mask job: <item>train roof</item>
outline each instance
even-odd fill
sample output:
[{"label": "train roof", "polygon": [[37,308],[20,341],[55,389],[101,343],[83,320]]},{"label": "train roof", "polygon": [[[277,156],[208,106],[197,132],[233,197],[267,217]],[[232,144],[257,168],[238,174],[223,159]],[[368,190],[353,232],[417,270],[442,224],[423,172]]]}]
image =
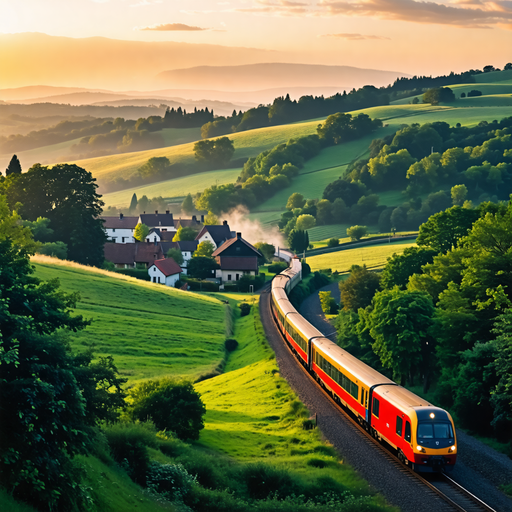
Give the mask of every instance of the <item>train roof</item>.
[{"label": "train roof", "polygon": [[416,409],[417,414],[419,409],[427,408],[430,410],[439,411],[439,414],[442,410],[446,414],[442,409],[436,407],[428,401],[416,395],[402,386],[395,385],[393,386],[384,386],[378,387],[375,391],[389,402],[401,410],[404,411],[408,409]]},{"label": "train roof", "polygon": [[357,379],[369,387],[379,384],[388,384],[391,388],[394,382],[355,357],[340,347],[330,340],[324,337],[321,337],[313,340],[314,345],[320,351],[324,353],[334,361],[339,363],[342,366]]},{"label": "train roof", "polygon": [[287,314],[286,318],[296,329],[301,331],[308,340],[314,337],[320,337],[324,335],[321,332],[313,326],[303,317],[298,313],[295,314],[291,313]]},{"label": "train roof", "polygon": [[272,290],[279,288],[280,288],[284,289],[290,279],[289,276],[278,274],[272,280]]},{"label": "train roof", "polygon": [[285,290],[284,287],[273,287],[272,292],[273,297],[277,300],[289,300]]}]

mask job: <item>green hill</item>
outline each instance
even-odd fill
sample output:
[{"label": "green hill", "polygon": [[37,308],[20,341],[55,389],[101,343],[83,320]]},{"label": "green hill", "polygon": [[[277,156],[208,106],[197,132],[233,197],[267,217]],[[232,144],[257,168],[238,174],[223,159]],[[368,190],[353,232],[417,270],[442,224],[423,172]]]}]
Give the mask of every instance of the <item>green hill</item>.
[{"label": "green hill", "polygon": [[113,273],[47,257],[37,256],[31,259],[35,265],[37,278],[46,279],[58,278],[62,289],[68,292],[78,291],[81,297],[75,312],[93,320],[92,324],[83,331],[72,336],[72,348],[80,352],[91,346],[96,355],[113,355],[121,375],[132,381],[165,375],[186,376],[194,379],[215,369],[224,358],[225,325],[225,306],[217,299],[179,290]]}]

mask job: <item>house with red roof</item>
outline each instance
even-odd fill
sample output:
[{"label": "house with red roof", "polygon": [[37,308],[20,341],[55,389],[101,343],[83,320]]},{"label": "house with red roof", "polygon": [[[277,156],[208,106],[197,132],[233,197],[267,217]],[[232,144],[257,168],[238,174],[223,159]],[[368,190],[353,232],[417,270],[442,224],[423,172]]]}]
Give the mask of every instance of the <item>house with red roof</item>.
[{"label": "house with red roof", "polygon": [[162,258],[154,261],[152,265],[148,269],[148,273],[151,281],[155,283],[160,283],[173,288],[178,280],[179,280],[182,269],[172,258]]},{"label": "house with red roof", "polygon": [[241,237],[241,233],[236,233],[236,237],[230,239],[226,241],[215,250],[212,255],[220,266],[216,271],[216,277],[221,279],[224,282],[237,281],[244,275],[258,275],[258,258],[263,256],[261,253]]}]

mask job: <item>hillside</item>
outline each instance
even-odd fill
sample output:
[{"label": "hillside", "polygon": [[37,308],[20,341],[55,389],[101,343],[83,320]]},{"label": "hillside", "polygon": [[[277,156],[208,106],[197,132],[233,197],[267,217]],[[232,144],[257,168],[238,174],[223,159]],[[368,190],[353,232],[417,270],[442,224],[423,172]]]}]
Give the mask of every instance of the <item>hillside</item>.
[{"label": "hillside", "polygon": [[122,376],[128,378],[130,382],[163,375],[186,376],[193,379],[210,372],[219,365],[224,356],[225,330],[224,326],[225,306],[217,299],[179,290],[113,273],[37,255],[32,260],[36,269],[35,275],[41,279],[58,278],[64,291],[68,292],[79,291],[81,297],[75,312],[93,320],[92,324],[83,331],[72,336],[72,348],[80,352],[91,346],[96,355],[112,355]]}]

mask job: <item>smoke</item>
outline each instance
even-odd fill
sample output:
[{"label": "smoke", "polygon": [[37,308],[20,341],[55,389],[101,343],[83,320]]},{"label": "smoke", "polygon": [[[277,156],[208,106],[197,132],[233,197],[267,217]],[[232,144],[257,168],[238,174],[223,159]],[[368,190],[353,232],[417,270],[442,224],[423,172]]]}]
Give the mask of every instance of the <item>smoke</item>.
[{"label": "smoke", "polygon": [[262,226],[260,222],[248,219],[247,216],[249,212],[246,208],[239,206],[226,213],[219,216],[219,223],[227,219],[231,231],[240,232],[245,240],[253,245],[259,242],[265,242],[281,248],[286,247],[287,245],[283,236],[279,231],[278,226]]}]

